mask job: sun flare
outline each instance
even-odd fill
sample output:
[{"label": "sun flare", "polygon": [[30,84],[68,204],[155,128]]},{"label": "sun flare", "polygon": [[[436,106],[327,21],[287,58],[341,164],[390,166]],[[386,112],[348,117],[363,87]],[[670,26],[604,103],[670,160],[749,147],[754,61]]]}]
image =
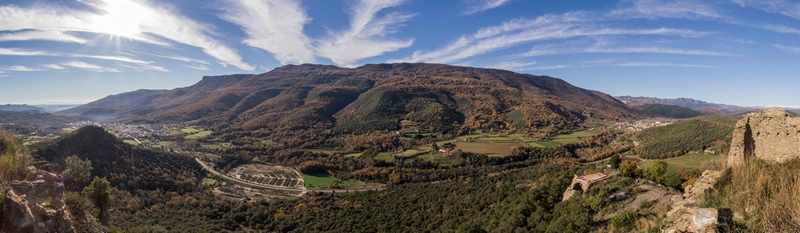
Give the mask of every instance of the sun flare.
[{"label": "sun flare", "polygon": [[93,27],[97,32],[118,36],[127,37],[136,37],[142,33],[142,26],[149,17],[150,12],[143,6],[134,1],[124,0],[103,0],[94,5],[103,13],[96,16],[92,19]]}]

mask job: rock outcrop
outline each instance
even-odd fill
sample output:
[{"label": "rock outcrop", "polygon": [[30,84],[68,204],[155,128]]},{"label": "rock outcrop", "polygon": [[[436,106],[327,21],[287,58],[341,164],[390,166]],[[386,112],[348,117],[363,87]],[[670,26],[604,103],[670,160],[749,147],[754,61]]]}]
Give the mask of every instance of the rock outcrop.
[{"label": "rock outcrop", "polygon": [[662,223],[664,227],[663,232],[667,233],[690,232],[716,232],[715,226],[718,221],[718,213],[717,209],[709,208],[701,208],[698,206],[701,196],[705,194],[712,189],[721,175],[721,172],[712,170],[706,170],[698,180],[692,185],[686,187],[687,192],[684,193],[683,198],[679,196],[673,197],[672,204],[670,205],[671,209]]},{"label": "rock outcrop", "polygon": [[[78,232],[74,226],[78,225],[73,220],[63,201],[65,189],[63,183],[63,178],[56,174],[41,170],[36,171],[38,172],[32,173],[25,181],[12,180],[7,189],[3,191],[5,197],[2,201],[2,214],[0,214],[0,232],[30,232],[34,233],[57,232]],[[89,224],[92,232],[96,232],[97,228],[90,225],[100,225],[95,223]],[[108,231],[104,229],[100,229],[101,232]]]},{"label": "rock outcrop", "polygon": [[800,118],[795,118],[791,117],[790,113],[780,108],[774,108],[759,112],[748,114],[736,124],[732,139],[728,160],[729,166],[735,166],[743,164],[749,158],[756,158],[768,161],[781,163],[794,158],[800,158]]}]

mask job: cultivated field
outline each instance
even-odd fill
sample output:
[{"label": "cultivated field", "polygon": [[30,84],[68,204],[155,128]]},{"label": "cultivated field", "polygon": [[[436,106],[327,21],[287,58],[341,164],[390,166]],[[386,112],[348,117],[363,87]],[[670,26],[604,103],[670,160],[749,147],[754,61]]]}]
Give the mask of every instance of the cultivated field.
[{"label": "cultivated field", "polygon": [[[661,160],[667,162],[668,166],[671,171],[676,171],[682,169],[690,170],[695,169],[703,169],[704,167],[714,163],[719,163],[723,162],[728,157],[724,155],[695,154],[688,154],[683,156]],[[648,166],[654,162],[660,160],[645,160],[638,163],[639,166],[643,168]]]},{"label": "cultivated field", "polygon": [[525,144],[517,142],[505,141],[498,141],[494,140],[489,142],[456,142],[456,146],[455,149],[470,152],[484,154],[491,156],[505,156],[511,154],[512,149],[526,146]]}]

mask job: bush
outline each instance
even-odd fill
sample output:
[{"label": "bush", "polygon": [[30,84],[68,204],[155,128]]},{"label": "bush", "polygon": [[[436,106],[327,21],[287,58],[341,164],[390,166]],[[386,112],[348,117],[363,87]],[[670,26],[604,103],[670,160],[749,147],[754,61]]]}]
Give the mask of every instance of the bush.
[{"label": "bush", "polygon": [[614,154],[609,160],[609,165],[611,165],[611,167],[615,169],[619,168],[620,164],[621,164],[621,160],[619,156],[620,155]]},{"label": "bush", "polygon": [[634,178],[640,176],[641,171],[639,169],[637,164],[631,161],[625,161],[620,165],[620,169],[621,171],[623,176],[630,177]]},{"label": "bush", "polygon": [[638,214],[634,212],[628,211],[617,214],[613,217],[612,217],[611,221],[611,225],[616,229],[624,229],[628,231],[632,230],[638,217]]},{"label": "bush", "polygon": [[85,215],[87,209],[89,208],[86,199],[77,193],[71,192],[67,192],[64,196],[64,202],[68,210],[72,216],[76,219],[82,219]]}]

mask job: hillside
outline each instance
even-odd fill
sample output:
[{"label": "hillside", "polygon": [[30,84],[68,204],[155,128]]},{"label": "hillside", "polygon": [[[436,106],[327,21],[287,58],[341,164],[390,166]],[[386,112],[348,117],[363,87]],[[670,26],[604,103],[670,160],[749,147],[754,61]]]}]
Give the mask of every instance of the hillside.
[{"label": "hillside", "polygon": [[86,104],[73,107],[68,109],[55,112],[55,114],[73,116],[82,114],[91,116],[108,115],[112,115],[116,112],[111,108],[142,99],[149,96],[159,94],[166,92],[165,90],[147,90],[143,89],[130,92],[113,95],[110,95],[106,97]]},{"label": "hillside", "polygon": [[13,112],[18,112],[37,113],[45,113],[48,111],[47,110],[35,106],[25,105],[17,105],[8,104],[4,105],[0,105],[0,111]]},{"label": "hillside", "polygon": [[190,156],[144,149],[127,144],[106,131],[102,128],[94,126],[86,126],[56,140],[43,145],[35,145],[34,150],[35,157],[59,164],[64,168],[65,158],[75,154],[82,159],[88,158],[92,163],[93,167],[92,176],[107,177],[111,184],[122,189],[135,189],[153,190],[158,189],[186,191],[197,184],[200,178],[202,169]]},{"label": "hillside", "polygon": [[727,150],[732,134],[736,120],[727,116],[717,115],[712,115],[678,122],[666,126],[650,128],[639,133],[635,136],[640,144],[633,149],[640,157],[649,159],[660,158],[667,158],[680,156],[690,151],[695,151],[714,146],[717,151]]},{"label": "hillside", "polygon": [[753,108],[731,105],[715,103],[710,103],[705,101],[697,100],[690,98],[664,99],[660,98],[646,97],[618,96],[613,97],[629,105],[634,106],[648,104],[659,104],[674,105],[693,109],[697,110],[698,109],[709,108],[721,110],[734,111],[741,111],[750,109],[754,109]]},{"label": "hillside", "polygon": [[[400,120],[415,121],[421,130],[445,132],[480,129],[508,129],[524,133],[554,133],[567,131],[590,120],[638,117],[644,113],[630,109],[610,96],[596,91],[582,89],[556,78],[515,73],[510,71],[453,66],[437,64],[387,64],[367,65],[353,69],[330,66],[304,64],[283,66],[260,75],[237,75],[206,77],[193,86],[176,89],[118,106],[113,109],[122,114],[122,119],[131,122],[173,122],[198,120],[202,123],[222,129],[276,137],[272,140],[288,140],[294,135],[311,137],[303,143],[318,143],[315,139],[342,133],[363,133],[378,130],[400,130]],[[298,144],[284,141],[288,146]]]},{"label": "hillside", "polygon": [[78,116],[67,116],[55,115],[47,113],[18,112],[0,111],[0,123],[8,124],[12,123],[17,124],[47,125],[62,125],[68,123],[90,119],[88,117]]},{"label": "hillside", "polygon": [[635,106],[634,108],[647,112],[670,118],[677,118],[679,119],[696,117],[704,114],[689,108],[674,105],[656,104],[645,104],[640,106]]}]

